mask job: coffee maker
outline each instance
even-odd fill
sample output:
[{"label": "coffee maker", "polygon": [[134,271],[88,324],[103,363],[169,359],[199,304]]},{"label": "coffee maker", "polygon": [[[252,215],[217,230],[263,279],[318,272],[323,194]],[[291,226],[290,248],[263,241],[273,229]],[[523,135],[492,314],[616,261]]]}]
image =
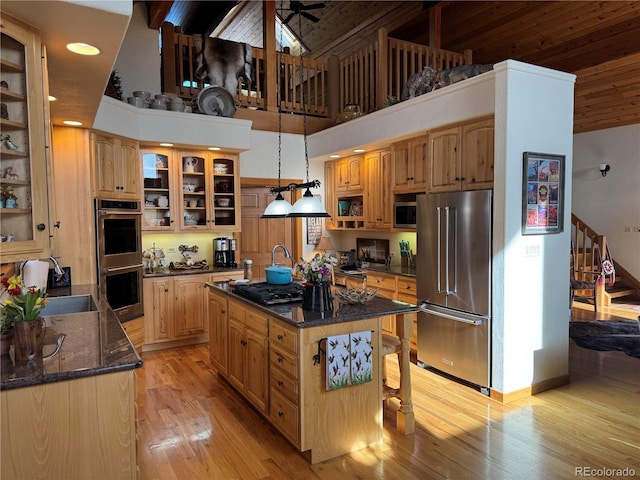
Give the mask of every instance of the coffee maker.
[{"label": "coffee maker", "polygon": [[233,238],[220,237],[214,239],[214,265],[218,268],[237,268],[236,257],[237,243],[237,239]]},{"label": "coffee maker", "polygon": [[220,268],[227,268],[227,263],[229,248],[228,239],[225,237],[221,237],[213,239],[214,247],[214,263],[215,267]]}]

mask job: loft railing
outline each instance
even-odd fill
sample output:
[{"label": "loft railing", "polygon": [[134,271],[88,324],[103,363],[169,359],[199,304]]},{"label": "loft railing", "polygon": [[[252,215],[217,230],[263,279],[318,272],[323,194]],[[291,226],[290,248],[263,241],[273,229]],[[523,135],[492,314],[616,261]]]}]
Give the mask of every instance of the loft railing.
[{"label": "loft railing", "polygon": [[[236,104],[248,108],[267,109],[267,92],[280,90],[282,111],[302,114],[303,92],[308,114],[323,117],[335,117],[346,104],[359,104],[361,113],[369,113],[385,107],[389,96],[399,100],[407,79],[428,65],[437,70],[449,68],[471,62],[471,50],[466,51],[462,54],[399,40],[388,37],[386,29],[380,29],[376,42],[342,59],[331,58],[328,63],[304,58],[304,68],[301,76],[299,57],[284,53],[277,55],[279,62],[279,74],[276,79],[265,78],[264,50],[253,46],[253,77],[249,82],[246,78],[239,84],[236,99]],[[179,33],[171,23],[165,22],[161,28],[162,40],[162,92],[175,94],[185,99],[194,99],[205,85],[195,77],[194,47],[191,35]],[[277,104],[271,100],[272,107]]]},{"label": "loft railing", "polygon": [[369,113],[385,107],[389,99],[400,100],[402,91],[408,79],[428,66],[436,70],[452,68],[461,65],[471,63],[473,53],[469,49],[462,54],[387,37],[387,29],[381,28],[378,32],[377,41],[340,60],[339,65],[339,107],[349,104],[358,104],[362,113]]}]

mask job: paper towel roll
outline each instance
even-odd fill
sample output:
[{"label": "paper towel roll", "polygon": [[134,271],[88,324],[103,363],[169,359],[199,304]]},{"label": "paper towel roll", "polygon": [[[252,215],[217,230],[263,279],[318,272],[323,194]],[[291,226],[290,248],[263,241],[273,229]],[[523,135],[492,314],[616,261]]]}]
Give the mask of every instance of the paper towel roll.
[{"label": "paper towel roll", "polygon": [[29,287],[34,286],[38,288],[46,288],[49,268],[49,262],[37,260],[27,260],[22,266],[22,282],[24,286]]}]

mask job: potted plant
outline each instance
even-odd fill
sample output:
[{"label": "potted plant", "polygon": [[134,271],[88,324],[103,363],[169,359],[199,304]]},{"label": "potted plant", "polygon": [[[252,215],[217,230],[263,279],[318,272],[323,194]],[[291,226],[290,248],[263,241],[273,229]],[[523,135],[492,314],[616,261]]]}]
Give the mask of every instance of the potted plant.
[{"label": "potted plant", "polygon": [[302,279],[304,287],[302,308],[305,310],[320,311],[327,311],[333,309],[333,296],[332,298],[329,282],[332,277],[334,267],[338,262],[337,258],[331,256],[325,253],[321,255],[317,253],[308,263],[302,259],[294,268],[297,277]]},{"label": "potted plant", "polygon": [[3,289],[2,295],[5,297],[0,305],[0,319],[3,333],[13,330],[13,342],[16,360],[31,360],[38,356],[42,356],[42,342],[44,334],[44,321],[40,315],[41,311],[46,307],[46,292],[44,288],[38,288],[34,286],[26,287],[22,284],[22,278],[19,274],[9,277],[3,276],[1,282]]}]

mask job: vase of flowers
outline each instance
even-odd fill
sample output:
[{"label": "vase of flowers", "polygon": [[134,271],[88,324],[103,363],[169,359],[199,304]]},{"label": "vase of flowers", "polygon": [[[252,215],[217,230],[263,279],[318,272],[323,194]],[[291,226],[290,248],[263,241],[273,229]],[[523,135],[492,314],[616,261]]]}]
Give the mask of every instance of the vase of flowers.
[{"label": "vase of flowers", "polygon": [[15,361],[32,360],[42,356],[42,346],[45,330],[45,323],[40,314],[46,305],[46,290],[33,286],[27,287],[22,284],[22,279],[20,275],[15,275],[11,277],[2,277],[1,281],[3,288],[2,294],[4,298],[0,306],[0,318],[3,331],[13,330],[13,343],[15,351]]},{"label": "vase of flowers", "polygon": [[332,277],[333,267],[338,263],[337,259],[327,254],[316,254],[310,262],[301,261],[295,268],[297,274],[302,277],[304,288],[302,306],[303,310],[316,311],[326,311],[333,310],[333,298],[330,288],[330,281]]}]

